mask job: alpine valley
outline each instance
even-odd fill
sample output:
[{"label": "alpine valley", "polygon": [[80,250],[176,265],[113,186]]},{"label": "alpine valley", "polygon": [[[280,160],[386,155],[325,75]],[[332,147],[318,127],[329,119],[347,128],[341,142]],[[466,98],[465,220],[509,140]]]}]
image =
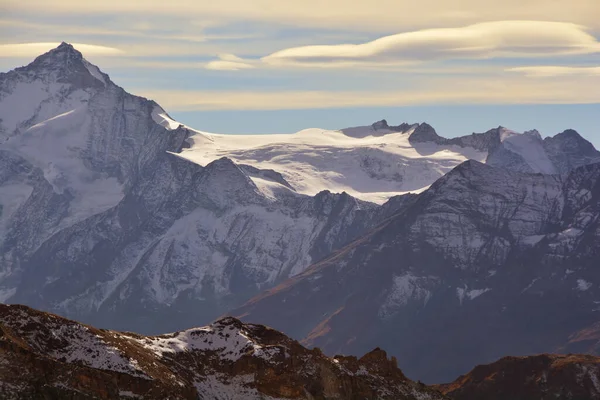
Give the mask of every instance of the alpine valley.
[{"label": "alpine valley", "polygon": [[[199,131],[175,121],[156,102],[127,93],[70,45],[64,43],[25,66],[0,75],[0,303],[23,304],[110,330],[99,330],[26,308],[3,307],[3,339],[10,338],[10,351],[27,352],[30,361],[46,353],[58,354],[63,342],[39,344],[30,326],[64,324],[89,345],[92,336],[130,356],[127,360],[113,360],[120,369],[98,378],[98,386],[113,373],[132,375],[132,394],[145,384],[159,395],[176,387],[182,398],[194,398],[200,378],[192,375],[152,386],[146,377],[178,375],[179,362],[201,363],[192,356],[179,355],[157,362],[156,353],[172,353],[183,339],[115,333],[113,329],[149,335],[188,329],[230,314],[242,320],[227,318],[199,331],[180,333],[216,358],[222,353],[199,342],[222,331],[236,338],[234,366],[222,373],[253,371],[266,353],[285,363],[288,357],[309,357],[314,368],[345,383],[342,398],[351,392],[377,399],[374,381],[355,375],[377,358],[377,375],[395,388],[389,398],[442,398],[442,394],[412,383],[381,352],[368,353],[379,346],[395,357],[407,377],[431,383],[449,382],[480,364],[506,357],[548,352],[600,354],[598,327],[600,288],[600,153],[573,129],[544,138],[535,130],[519,133],[500,127],[456,138],[443,138],[427,123],[404,123],[392,127],[384,119],[371,125],[337,130],[308,129],[289,135],[225,135]],[[600,396],[596,357],[532,360],[542,377],[546,367],[561,372],[565,364],[576,365],[565,380],[576,386],[580,373],[589,396]],[[530,362],[521,358],[474,371],[440,391],[473,396],[496,389],[472,383],[494,368]],[[257,398],[336,398],[315,390],[307,395],[298,391],[305,384],[290,378],[276,388],[251,384]],[[367,355],[365,360],[348,359],[340,370],[333,359],[301,346],[321,348],[325,354]],[[18,313],[34,322],[23,325],[13,321]],[[297,340],[260,326],[266,324]]]}]

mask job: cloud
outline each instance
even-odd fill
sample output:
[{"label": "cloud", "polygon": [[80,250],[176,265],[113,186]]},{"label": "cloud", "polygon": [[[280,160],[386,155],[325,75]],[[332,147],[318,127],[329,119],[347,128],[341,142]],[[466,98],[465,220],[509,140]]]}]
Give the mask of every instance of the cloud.
[{"label": "cloud", "polygon": [[183,16],[188,18],[215,21],[253,21],[304,27],[339,28],[348,30],[377,32],[404,31],[434,26],[452,27],[486,21],[503,20],[534,20],[567,21],[592,27],[600,28],[600,2],[595,0],[507,0],[494,2],[477,0],[353,0],[314,0],[292,1],[270,0],[222,0],[218,1],[172,0],[168,2],[160,0],[131,1],[115,0],[27,0],[3,0],[0,4],[0,15],[8,15],[12,12],[19,13],[40,13],[60,15],[135,15],[136,19],[144,15],[167,16]]},{"label": "cloud", "polygon": [[232,54],[223,54],[219,56],[219,60],[212,61],[206,64],[204,68],[211,70],[236,71],[237,70],[254,68],[254,65],[251,64],[243,59]]},{"label": "cloud", "polygon": [[586,54],[600,52],[600,43],[580,26],[571,23],[536,21],[497,21],[476,24],[458,28],[426,29],[387,36],[365,43],[293,47],[279,51],[262,58],[263,63],[275,66],[329,66],[333,65],[352,66],[362,63],[388,63],[403,64],[413,62],[440,59],[489,58],[502,57],[531,57]]},{"label": "cloud", "polygon": [[600,66],[594,67],[583,67],[561,66],[526,66],[506,69],[510,72],[518,72],[530,77],[541,78],[575,75],[592,76],[600,76]]},{"label": "cloud", "polygon": [[247,110],[282,110],[362,107],[379,107],[445,104],[579,104],[600,103],[600,92],[588,89],[600,85],[600,78],[555,80],[551,82],[534,80],[518,77],[499,79],[484,78],[457,80],[450,78],[428,78],[417,84],[413,88],[400,90],[354,91],[295,90],[283,91],[254,91],[250,90],[228,91],[201,91],[134,89],[135,92],[154,99],[169,111]]},{"label": "cloud", "polygon": [[[30,43],[8,44],[0,44],[0,57],[8,58],[29,57],[35,57],[52,49],[57,47],[60,43],[56,42],[57,43]],[[75,48],[86,55],[92,55],[113,56],[125,54],[122,50],[112,47],[78,43],[71,43]]]}]

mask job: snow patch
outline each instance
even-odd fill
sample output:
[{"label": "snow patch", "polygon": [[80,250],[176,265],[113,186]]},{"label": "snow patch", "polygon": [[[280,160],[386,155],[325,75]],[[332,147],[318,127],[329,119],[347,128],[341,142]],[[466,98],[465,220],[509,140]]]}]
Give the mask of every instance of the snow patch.
[{"label": "snow patch", "polygon": [[[191,329],[171,334],[145,338],[136,340],[156,354],[162,357],[164,353],[172,353],[194,351],[203,351],[216,352],[219,359],[235,362],[245,354],[252,354],[263,347],[255,343],[247,336],[247,332],[232,325],[223,325],[218,322],[209,326]],[[266,354],[265,352],[258,354],[263,358]]]},{"label": "snow patch", "polygon": [[468,290],[466,286],[463,288],[456,288],[457,297],[458,297],[460,305],[462,305],[465,299],[472,300],[491,290],[490,288]]},{"label": "snow patch", "polygon": [[101,82],[105,85],[106,85],[106,81],[104,77],[100,71],[99,68],[85,60],[83,60],[83,63],[86,68],[92,76]]},{"label": "snow patch", "polygon": [[144,396],[140,395],[134,393],[130,391],[120,391],[119,394],[120,397],[129,398],[142,399],[143,397]]},{"label": "snow patch", "polygon": [[476,289],[466,292],[466,296],[471,300],[473,300],[478,297],[487,292],[491,290],[490,288],[487,288],[483,289]]},{"label": "snow patch", "polygon": [[86,104],[73,109],[34,125],[5,144],[5,148],[21,156],[42,170],[45,178],[53,187],[55,192],[61,194],[67,191],[73,198],[70,203],[69,216],[62,221],[62,226],[67,226],[75,222],[104,211],[116,205],[123,197],[123,189],[117,178],[108,177],[103,174],[90,170],[86,167],[82,158],[82,153],[87,146],[88,134],[90,130],[91,118]]},{"label": "snow patch", "polygon": [[151,116],[154,121],[168,130],[174,130],[178,128],[182,124],[170,118],[166,112],[162,108],[157,105],[153,109]]},{"label": "snow patch", "polygon": [[521,243],[528,246],[533,246],[540,242],[547,235],[530,235],[528,236],[522,236],[520,239],[520,243]]},{"label": "snow patch", "polygon": [[535,173],[554,174],[557,172],[553,164],[548,157],[544,148],[542,140],[539,134],[535,131],[528,132],[521,134],[516,133],[507,129],[503,129],[500,134],[501,140],[505,148],[521,156]]},{"label": "snow patch", "polygon": [[101,337],[96,335],[91,332],[84,326],[76,324],[70,324],[66,325],[59,325],[52,329],[51,333],[54,337],[68,340],[68,346],[52,352],[52,356],[59,360],[63,359],[69,363],[79,363],[94,368],[126,373],[136,376],[146,377],[139,367],[135,360],[129,359],[122,355],[118,349],[107,344]]},{"label": "snow patch", "polygon": [[581,279],[577,279],[577,285],[576,289],[580,291],[587,291],[592,285],[592,283],[585,281],[587,280]]},{"label": "snow patch", "polygon": [[432,295],[430,291],[421,286],[428,283],[428,278],[421,278],[414,276],[408,273],[398,276],[394,276],[392,286],[386,299],[380,308],[378,314],[380,318],[387,318],[399,311],[404,306],[414,300],[422,302],[424,307],[427,304]]},{"label": "snow patch", "polygon": [[262,169],[271,169],[281,173],[285,180],[300,193],[312,196],[324,190],[339,193],[344,192],[361,199],[381,204],[394,195],[420,192],[457,165],[469,159],[484,161],[487,154],[471,148],[462,148],[458,146],[442,146],[431,143],[423,143],[415,148],[408,140],[409,135],[398,132],[392,132],[382,136],[351,137],[341,132],[319,129],[307,129],[294,134],[242,135],[225,135],[197,131],[189,140],[191,147],[180,152],[180,156],[203,166],[222,157],[227,157],[237,163],[250,165]]},{"label": "snow patch", "polygon": [[90,98],[90,94],[82,90],[76,90],[68,94],[68,97],[62,97],[64,92],[69,92],[70,88],[69,84],[55,83],[47,84],[39,80],[31,82],[22,81],[17,83],[11,91],[0,98],[0,114],[3,118],[0,122],[0,134],[3,127],[7,137],[9,137],[19,128],[25,129],[29,126],[23,126],[26,122],[32,125],[64,113],[77,107]]},{"label": "snow patch", "polygon": [[520,292],[523,293],[530,289],[537,281],[541,279],[542,278],[535,278]]}]

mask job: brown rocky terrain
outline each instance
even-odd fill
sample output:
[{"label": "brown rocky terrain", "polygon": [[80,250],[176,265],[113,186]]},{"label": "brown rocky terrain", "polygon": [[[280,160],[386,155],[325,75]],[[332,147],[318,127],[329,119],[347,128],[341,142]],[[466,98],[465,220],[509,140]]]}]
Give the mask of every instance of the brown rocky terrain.
[{"label": "brown rocky terrain", "polygon": [[600,399],[600,357],[585,355],[553,355],[543,354],[534,356],[516,357],[505,357],[494,363],[477,367],[467,374],[460,377],[450,384],[436,386],[443,392],[453,399],[460,400],[477,400],[481,399],[492,400],[532,400],[560,399],[585,400]]},{"label": "brown rocky terrain", "polygon": [[376,349],[359,359],[355,357],[327,357],[318,349],[309,350],[281,333],[261,325],[245,324],[234,318],[224,318],[208,326],[154,337],[93,328],[58,316],[19,305],[0,305],[0,399],[104,399],[127,398],[162,399],[393,399],[421,400],[445,398],[438,391],[407,379],[397,366],[395,358],[389,359],[383,350]]}]

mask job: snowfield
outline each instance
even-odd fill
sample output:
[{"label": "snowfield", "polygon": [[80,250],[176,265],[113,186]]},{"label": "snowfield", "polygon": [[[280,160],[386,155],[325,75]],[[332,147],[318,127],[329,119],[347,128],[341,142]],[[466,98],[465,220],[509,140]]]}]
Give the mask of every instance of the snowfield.
[{"label": "snowfield", "polygon": [[[412,131],[398,132],[387,130],[374,130],[370,125],[338,131],[318,129],[308,129],[292,134],[235,135],[210,133],[197,131],[189,140],[191,148],[184,150],[178,155],[203,166],[222,157],[227,157],[237,163],[279,172],[298,193],[313,195],[326,189],[336,193],[345,192],[362,200],[382,204],[393,196],[410,192],[417,193],[424,190],[435,181],[457,165],[469,159],[484,162],[488,154],[468,147],[430,143],[410,144],[408,139]],[[163,115],[161,125],[176,126],[174,122],[167,122]]]}]

